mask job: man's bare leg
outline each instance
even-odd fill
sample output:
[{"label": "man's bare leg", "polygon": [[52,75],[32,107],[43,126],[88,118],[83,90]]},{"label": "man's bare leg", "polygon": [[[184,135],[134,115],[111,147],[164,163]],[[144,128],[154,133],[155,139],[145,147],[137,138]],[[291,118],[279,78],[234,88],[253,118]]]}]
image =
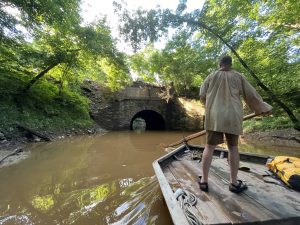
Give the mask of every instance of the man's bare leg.
[{"label": "man's bare leg", "polygon": [[237,177],[239,166],[239,162],[240,158],[239,155],[238,146],[228,146],[229,150],[229,157],[228,157],[230,169],[230,183],[237,185],[235,184],[239,183],[237,181]]},{"label": "man's bare leg", "polygon": [[201,183],[208,182],[208,175],[210,167],[212,160],[214,150],[216,146],[217,145],[210,145],[206,144],[205,147],[202,157],[202,174]]}]

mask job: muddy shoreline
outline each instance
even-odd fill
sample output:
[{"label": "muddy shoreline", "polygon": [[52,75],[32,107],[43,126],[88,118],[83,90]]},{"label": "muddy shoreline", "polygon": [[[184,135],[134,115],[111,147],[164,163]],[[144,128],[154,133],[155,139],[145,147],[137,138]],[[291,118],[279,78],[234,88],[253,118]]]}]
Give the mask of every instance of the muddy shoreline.
[{"label": "muddy shoreline", "polygon": [[[28,143],[32,143],[47,142],[41,138],[34,135],[28,135],[24,132],[23,135],[19,135],[15,138],[7,140],[6,138],[0,135],[1,140],[0,141],[0,168],[11,165],[17,163],[26,158],[31,154],[27,148]],[[69,138],[79,135],[99,135],[107,133],[108,131],[98,126],[88,128],[84,129],[77,129],[73,128],[68,130],[62,130],[47,132],[42,132],[42,134],[49,138],[51,143],[62,139]]]},{"label": "muddy shoreline", "polygon": [[[278,147],[291,148],[300,151],[300,134],[297,130],[291,129],[284,129],[280,130],[274,130],[261,132],[257,132],[245,133],[241,138],[244,143],[252,144],[258,146],[274,146]],[[0,144],[0,162],[0,168],[11,165],[17,163],[26,158],[31,154],[26,148],[28,143],[37,142],[44,142],[40,138],[36,137],[32,139],[28,139],[28,137],[19,137],[19,138],[11,140],[2,141]],[[99,127],[89,128],[91,129],[79,130],[72,129],[63,132],[61,131],[46,133],[44,134],[50,137],[51,141],[56,141],[61,139],[68,138],[78,135],[99,135],[109,132]],[[9,155],[16,151],[17,154]],[[6,158],[2,160],[5,156]]]},{"label": "muddy shoreline", "polygon": [[249,143],[255,143],[253,144],[272,146],[272,145],[279,146],[294,148],[299,148],[300,151],[300,132],[294,129],[290,128],[289,129],[273,130],[260,132],[256,132],[246,133],[242,136],[245,141]]}]

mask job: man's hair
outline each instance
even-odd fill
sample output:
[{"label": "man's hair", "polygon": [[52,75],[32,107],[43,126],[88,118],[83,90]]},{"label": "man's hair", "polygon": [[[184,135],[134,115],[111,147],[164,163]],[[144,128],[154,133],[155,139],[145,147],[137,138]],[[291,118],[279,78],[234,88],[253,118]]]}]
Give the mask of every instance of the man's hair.
[{"label": "man's hair", "polygon": [[228,66],[232,66],[232,57],[230,56],[223,56],[220,60],[220,67],[221,65]]}]

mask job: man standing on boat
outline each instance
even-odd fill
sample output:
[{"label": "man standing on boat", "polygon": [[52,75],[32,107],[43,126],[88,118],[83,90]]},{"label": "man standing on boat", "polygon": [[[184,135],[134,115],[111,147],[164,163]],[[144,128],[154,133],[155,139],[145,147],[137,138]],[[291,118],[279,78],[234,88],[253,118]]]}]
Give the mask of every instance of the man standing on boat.
[{"label": "man standing on boat", "polygon": [[200,189],[203,191],[208,191],[208,175],[215,147],[219,144],[224,143],[224,135],[225,135],[229,151],[230,181],[229,190],[236,193],[239,193],[248,188],[247,185],[237,178],[239,164],[238,137],[242,134],[243,106],[241,100],[242,95],[248,107],[256,113],[254,114],[270,114],[273,107],[264,102],[262,98],[244,76],[232,69],[232,58],[229,56],[225,56],[221,58],[219,65],[220,68],[208,76],[203,83],[200,89],[200,99],[203,104],[205,104],[205,126],[207,134],[205,149],[202,158],[202,174],[200,182]]}]

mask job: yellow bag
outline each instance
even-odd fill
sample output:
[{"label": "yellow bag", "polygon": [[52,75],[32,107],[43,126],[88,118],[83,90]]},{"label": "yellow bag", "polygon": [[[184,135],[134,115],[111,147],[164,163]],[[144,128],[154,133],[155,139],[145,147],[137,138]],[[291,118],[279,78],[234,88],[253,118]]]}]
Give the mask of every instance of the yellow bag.
[{"label": "yellow bag", "polygon": [[290,187],[296,190],[300,191],[300,158],[295,157],[281,156],[276,156],[272,161],[267,163],[266,166],[272,171],[285,183]]}]

